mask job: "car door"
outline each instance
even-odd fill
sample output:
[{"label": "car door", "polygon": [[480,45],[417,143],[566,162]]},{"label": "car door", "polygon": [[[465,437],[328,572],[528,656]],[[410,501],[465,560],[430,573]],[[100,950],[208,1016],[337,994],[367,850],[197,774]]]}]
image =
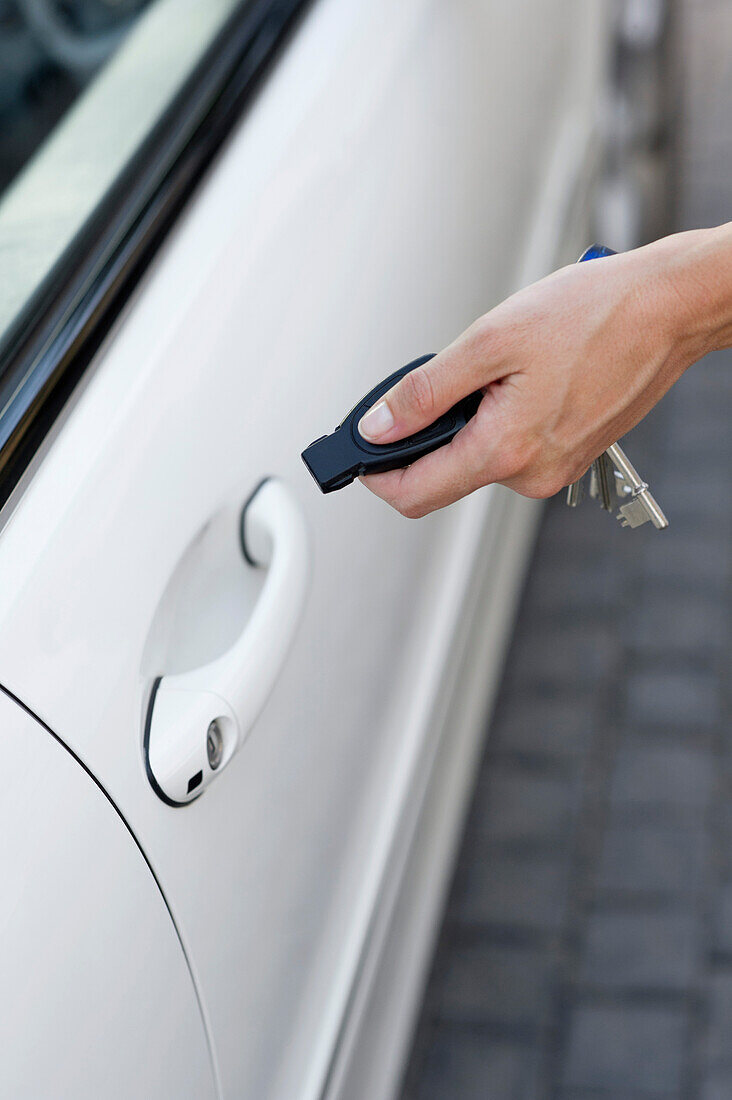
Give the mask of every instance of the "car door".
[{"label": "car door", "polygon": [[[462,768],[444,793],[446,837],[458,821],[491,687],[495,683],[536,512],[530,503],[493,488],[417,524],[403,520],[358,486],[323,499],[299,460],[300,449],[335,424],[364,390],[401,363],[444,344],[486,307],[579,250],[585,239],[604,24],[598,4],[536,1],[519,8],[500,4],[318,0],[292,22],[298,5],[221,2],[221,27],[188,95],[175,98],[173,115],[120,165],[113,133],[91,225],[107,251],[98,252],[85,221],[62,256],[83,271],[58,298],[45,342],[23,359],[34,325],[16,338],[11,362],[19,377],[6,406],[36,387],[5,435],[7,498],[0,541],[0,681],[77,754],[119,807],[156,874],[187,954],[206,1016],[222,1094],[261,1099],[336,1095],[356,1040],[349,1030],[399,885],[434,770],[453,744]],[[14,223],[27,221],[62,164],[69,168],[81,123],[103,135],[104,113],[134,78],[136,108],[149,107],[165,55],[213,10],[202,3],[158,0],[121,47],[77,107],[8,198]],[[436,913],[450,849],[443,843],[439,874],[422,897],[425,912]],[[387,1095],[388,1083],[369,1086],[362,1062],[349,1095]],[[130,223],[126,199],[154,180]],[[173,160],[161,163],[171,132],[181,146]]]},{"label": "car door", "polygon": [[6,783],[0,810],[0,865],[2,880],[0,891],[0,981],[4,994],[0,1011],[0,1094],[9,1097],[139,1097],[216,1096],[216,1085],[204,1021],[187,961],[158,884],[126,824],[103,790],[66,748],[6,693],[0,691],[0,746]]}]

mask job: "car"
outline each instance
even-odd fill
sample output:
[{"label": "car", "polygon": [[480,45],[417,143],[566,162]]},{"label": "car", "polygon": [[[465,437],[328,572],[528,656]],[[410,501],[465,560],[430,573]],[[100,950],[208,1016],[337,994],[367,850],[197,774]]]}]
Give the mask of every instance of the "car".
[{"label": "car", "polygon": [[4,267],[0,314],[0,731],[6,780],[2,804],[2,1095],[15,1097],[233,1097],[251,1100],[373,1100],[397,1093],[464,812],[541,506],[494,485],[420,522],[403,519],[358,485],[323,497],[299,458],[304,446],[335,427],[362,394],[401,365],[445,345],[477,316],[520,286],[573,259],[589,244],[602,145],[601,111],[610,29],[601,0],[534,0],[517,6],[474,0],[315,0],[160,0],[144,8],[106,61],[77,79],[79,95],[6,188],[0,204]]}]

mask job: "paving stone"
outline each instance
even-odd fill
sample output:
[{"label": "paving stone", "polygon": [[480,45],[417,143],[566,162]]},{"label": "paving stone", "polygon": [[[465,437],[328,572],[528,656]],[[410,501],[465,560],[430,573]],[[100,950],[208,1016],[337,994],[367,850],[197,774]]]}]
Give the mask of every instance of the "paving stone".
[{"label": "paving stone", "polygon": [[582,1004],[573,1011],[570,1027],[568,1050],[563,1082],[566,1088],[618,1090],[623,1097],[639,1092],[647,1096],[666,1099],[679,1093],[685,1071],[684,1051],[687,1034],[687,1019],[684,1010],[667,1007],[640,1007],[626,1004],[613,1006]]},{"label": "paving stone", "polygon": [[[565,560],[544,564],[540,562],[532,573],[528,591],[536,610],[547,615],[553,615],[560,619],[569,619],[579,614],[587,618],[594,614],[611,612],[622,606],[626,597],[626,587],[618,562],[603,555],[595,557],[586,554],[569,569]],[[600,514],[599,518],[608,523],[612,522],[611,518]],[[573,516],[569,513],[566,521],[571,522]]]},{"label": "paving stone", "polygon": [[[490,738],[490,748],[499,753],[504,751],[531,756],[552,758],[558,761],[584,757],[593,741],[598,728],[598,703],[593,696],[568,696],[558,692],[550,698],[533,694],[513,695],[510,706],[501,706],[497,712]],[[491,758],[486,763],[487,769],[494,763]]]},{"label": "paving stone", "polygon": [[[570,569],[589,555],[595,557],[604,556],[620,542],[621,531],[608,526],[607,517],[596,515],[589,503],[570,512],[560,494],[547,503],[540,532],[541,556],[547,555],[555,562],[560,559]],[[531,591],[530,583],[526,590]],[[598,518],[607,522],[598,522]],[[537,554],[536,561],[541,560]]]},{"label": "paving stone", "polygon": [[[729,406],[719,399],[719,394],[714,387],[710,388],[705,385],[704,375],[713,372],[714,364],[701,363],[696,366],[700,377],[688,373],[676,389],[675,400],[669,404],[666,429],[674,451],[686,457],[698,455],[705,460],[695,471],[691,465],[690,472],[702,475],[696,478],[694,488],[696,494],[711,492],[713,487],[723,488],[725,481],[729,484],[729,469],[721,460],[730,453]],[[718,457],[720,462],[708,462],[706,459]],[[717,501],[710,499],[712,509]]]},{"label": "paving stone", "polygon": [[713,509],[715,500],[712,496],[714,488],[724,485],[726,471],[722,464],[725,456],[729,453],[729,427],[723,402],[717,402],[716,411],[709,409],[705,411],[695,410],[692,402],[688,402],[679,409],[679,416],[671,431],[671,438],[676,454],[688,459],[699,458],[702,469],[690,471],[689,489],[684,493],[683,502],[696,505],[709,503]]},{"label": "paving stone", "polygon": [[577,783],[556,774],[542,774],[525,767],[506,765],[496,762],[480,782],[480,789],[475,800],[470,825],[477,835],[494,842],[544,846],[559,843],[567,837],[573,818],[579,791]]},{"label": "paving stone", "polygon": [[[693,401],[696,395],[703,400],[705,394],[711,394],[720,399],[732,396],[732,380],[729,373],[730,354],[727,349],[711,352],[698,362],[693,371],[686,374],[681,381],[684,389],[676,386],[672,392],[678,393],[682,406],[690,397]],[[719,0],[720,4],[727,5],[727,0]],[[728,173],[724,174],[728,182]]]},{"label": "paving stone", "polygon": [[547,694],[557,694],[562,689],[569,690],[571,701],[591,691],[594,686],[611,676],[617,668],[621,652],[621,638],[613,623],[578,621],[567,625],[560,630],[551,628],[535,629],[522,637],[512,653],[507,669],[507,687],[528,687],[535,694],[545,687]]},{"label": "paving stone", "polygon": [[[648,1095],[646,1091],[641,1092],[637,1090],[629,1091],[625,1089],[590,1089],[562,1088],[552,1094],[552,1100],[648,1100]],[[665,1095],[663,1100],[681,1100],[682,1092]]]},{"label": "paving stone", "polygon": [[700,949],[700,922],[692,911],[671,911],[661,912],[596,912],[589,921],[581,971],[581,983],[615,990],[620,989],[648,992],[663,990],[687,991],[694,981]]},{"label": "paving stone", "polygon": [[732,1096],[732,1068],[711,1071],[702,1078],[699,1095],[699,1100],[729,1100]]},{"label": "paving stone", "polygon": [[611,799],[614,806],[621,807],[639,805],[650,807],[663,807],[671,810],[703,808],[709,804],[712,788],[714,759],[711,751],[675,744],[661,743],[631,743],[623,744],[616,755],[611,791]]},{"label": "paving stone", "polygon": [[632,894],[649,897],[663,893],[680,898],[691,898],[700,888],[707,865],[707,839],[703,826],[696,820],[682,821],[675,824],[641,821],[635,823],[626,821],[610,825],[604,838],[597,885],[601,894]]},{"label": "paving stone", "polygon": [[[713,938],[712,942],[713,950],[718,954],[727,956],[732,960],[732,882],[727,881],[719,888],[715,901],[713,924]],[[730,1041],[732,1045],[732,1035]]]},{"label": "paving stone", "polygon": [[710,672],[684,668],[672,670],[662,668],[633,673],[627,679],[627,707],[629,720],[650,725],[674,727],[684,726],[692,730],[702,730],[713,726],[720,718],[719,686],[714,675]]},{"label": "paving stone", "polygon": [[[693,509],[704,518],[713,521],[727,518],[731,507],[723,495],[721,499],[716,495],[724,492],[732,478],[732,473],[726,465],[729,443],[722,447],[718,439],[713,442],[713,448],[707,452],[680,447],[674,437],[669,436],[658,471],[653,478],[654,487],[658,486],[659,492],[670,493],[681,511]],[[678,399],[670,409],[671,417],[682,419],[693,415],[694,397],[693,393],[682,400],[680,394],[675,395]],[[713,393],[710,389],[709,399],[718,407],[714,417],[724,416],[732,393],[722,392],[715,385]]]},{"label": "paving stone", "polygon": [[732,555],[730,551],[730,542],[727,530],[702,532],[693,527],[686,530],[674,529],[672,537],[655,544],[646,544],[641,550],[644,574],[655,581],[670,582],[694,591],[704,584],[712,592],[718,594],[721,587],[726,584],[732,574]]},{"label": "paving stone", "polygon": [[715,854],[715,860],[720,876],[732,878],[732,800],[728,792],[724,792],[721,797],[716,800],[711,826],[713,830]]},{"label": "paving stone", "polygon": [[727,641],[729,629],[727,612],[717,593],[686,590],[676,590],[647,585],[628,619],[627,634],[633,646],[644,653],[675,653],[695,655],[701,652],[720,651]]},{"label": "paving stone", "polygon": [[463,923],[474,923],[495,928],[509,928],[516,932],[554,933],[560,928],[567,900],[568,860],[541,854],[516,854],[476,852],[475,845],[467,849],[469,856],[458,869],[448,909],[450,919]]},{"label": "paving stone", "polygon": [[505,1029],[515,1029],[520,1032],[540,1027],[547,1003],[548,981],[546,962],[538,948],[495,943],[485,934],[470,937],[457,932],[452,939],[452,948],[435,971],[435,979],[429,993],[428,1006],[433,1015],[461,1022],[488,1024]]},{"label": "paving stone", "polygon": [[704,1039],[704,1068],[707,1073],[717,1073],[721,1070],[732,1071],[732,968],[720,968],[710,974],[708,985],[707,1027]]},{"label": "paving stone", "polygon": [[[696,471],[689,468],[690,463],[683,453],[678,453],[673,468],[666,468],[660,478],[654,478],[653,491],[668,511],[673,533],[708,535],[712,537],[718,533],[729,536],[732,526],[732,514],[727,506],[730,490],[728,476],[714,478],[710,476],[708,468],[724,461],[716,449],[704,463],[702,468]],[[688,579],[691,584],[695,581],[696,575],[693,570]]]},{"label": "paving stone", "polygon": [[530,1047],[489,1037],[468,1027],[445,1024],[438,1029],[426,1057],[422,1076],[404,1100],[529,1100],[538,1095],[538,1077],[539,1061],[536,1050]]}]

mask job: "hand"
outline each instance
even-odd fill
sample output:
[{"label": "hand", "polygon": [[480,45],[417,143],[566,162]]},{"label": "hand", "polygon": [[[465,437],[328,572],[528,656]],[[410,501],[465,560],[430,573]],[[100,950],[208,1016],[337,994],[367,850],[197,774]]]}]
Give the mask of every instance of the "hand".
[{"label": "hand", "polygon": [[[481,486],[499,482],[530,498],[549,497],[584,473],[593,460],[641,419],[693,361],[712,346],[700,317],[710,296],[700,258],[710,231],[673,236],[635,251],[566,267],[510,297],[477,321],[437,356],[405,377],[361,420],[360,432],[372,442],[384,443],[399,439],[426,427],[464,396],[480,390],[483,396],[475,417],[447,445],[406,468],[362,478],[365,485],[407,517],[419,517],[457,500]],[[724,242],[727,256],[730,251],[728,232]]]}]

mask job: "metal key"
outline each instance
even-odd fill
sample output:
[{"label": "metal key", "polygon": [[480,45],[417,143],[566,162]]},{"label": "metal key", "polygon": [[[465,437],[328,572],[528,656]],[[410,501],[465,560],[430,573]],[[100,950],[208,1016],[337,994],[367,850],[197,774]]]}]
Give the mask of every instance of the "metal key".
[{"label": "metal key", "polygon": [[616,471],[616,485],[619,496],[626,501],[619,506],[617,517],[622,526],[634,528],[640,526],[649,521],[659,530],[669,527],[667,518],[651,493],[647,484],[642,480],[618,443],[614,443],[605,452]]},{"label": "metal key", "polygon": [[592,465],[590,475],[590,494],[594,499],[598,499],[601,507],[608,512],[613,510],[611,491],[614,486],[614,474],[610,466],[607,454],[603,453]]},{"label": "metal key", "polygon": [[[590,495],[598,500],[602,507],[609,511],[613,510],[612,493],[613,485],[620,502],[616,517],[622,526],[634,528],[650,521],[658,529],[666,529],[668,521],[649,489],[648,485],[642,480],[619,444],[615,442],[590,467]],[[576,508],[582,497],[585,475],[568,488],[567,504]]]},{"label": "metal key", "polygon": [[584,475],[579,479],[568,486],[566,504],[571,507],[577,507],[583,498],[584,492]]},{"label": "metal key", "polygon": [[[601,505],[605,510],[612,511],[611,491],[613,478],[604,455],[592,463],[589,472],[590,483],[589,488],[589,494],[594,500],[599,497]],[[567,504],[571,507],[577,507],[583,498],[587,472],[579,479],[567,488]]]}]

